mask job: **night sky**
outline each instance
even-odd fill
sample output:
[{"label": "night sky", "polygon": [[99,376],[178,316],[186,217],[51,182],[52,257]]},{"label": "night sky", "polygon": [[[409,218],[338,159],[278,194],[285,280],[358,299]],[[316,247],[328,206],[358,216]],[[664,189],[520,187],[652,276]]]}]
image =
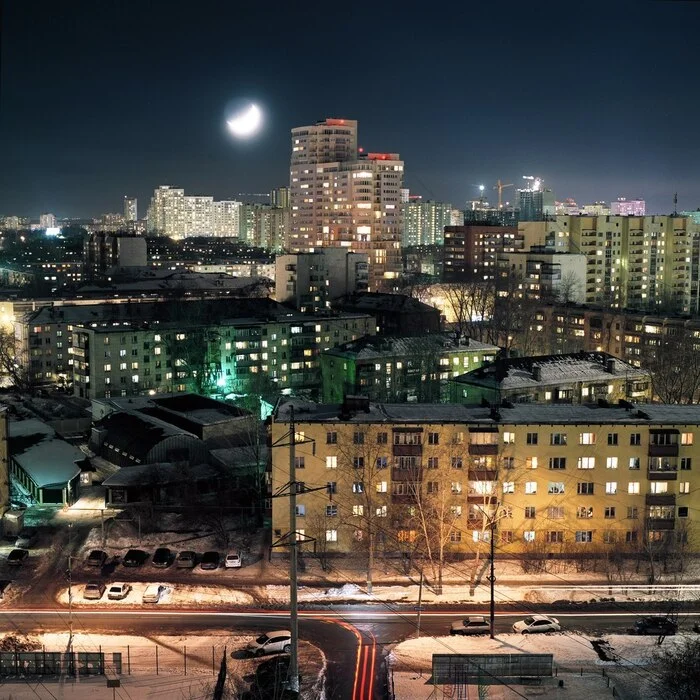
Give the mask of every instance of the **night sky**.
[{"label": "night sky", "polygon": [[[571,196],[581,204],[621,196],[647,198],[649,212],[669,213],[677,190],[680,210],[700,207],[700,55],[696,34],[700,19],[700,2],[424,2],[301,2],[133,0],[3,1],[0,109],[0,214],[86,216],[121,210],[124,194],[138,196],[141,216],[155,186],[166,183],[184,187],[187,193],[229,198],[288,184],[289,129],[335,115],[359,120],[359,143],[367,150],[399,152],[406,163],[406,183],[414,193],[460,205],[479,194],[474,185],[521,181],[522,175],[541,175],[559,200]],[[268,116],[264,131],[249,143],[235,143],[224,129],[227,103],[245,96],[261,105]]]}]

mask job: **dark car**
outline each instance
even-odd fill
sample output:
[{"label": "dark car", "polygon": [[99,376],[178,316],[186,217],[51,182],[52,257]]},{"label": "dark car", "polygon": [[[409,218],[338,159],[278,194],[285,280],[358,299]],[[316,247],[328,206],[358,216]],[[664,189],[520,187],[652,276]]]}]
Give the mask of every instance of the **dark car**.
[{"label": "dark car", "polygon": [[92,550],[88,556],[85,562],[87,566],[102,567],[105,563],[107,559],[107,555],[104,551],[100,550]]},{"label": "dark car", "polygon": [[122,562],[125,567],[138,567],[142,565],[147,557],[146,553],[140,550],[134,549],[128,550],[123,559]]},{"label": "dark car", "polygon": [[153,566],[160,568],[167,568],[170,564],[172,560],[172,553],[170,549],[162,547],[163,548],[157,548],[154,554],[152,561]]},{"label": "dark car", "polygon": [[33,546],[36,542],[38,538],[38,530],[34,527],[24,527],[18,534],[15,544],[17,548],[27,548]]},{"label": "dark car", "polygon": [[7,562],[9,565],[20,566],[27,558],[29,554],[28,550],[24,549],[13,549],[9,554],[7,558]]},{"label": "dark car", "polygon": [[677,622],[670,618],[663,616],[647,616],[637,620],[629,631],[631,634],[646,635],[652,635],[667,636],[676,634],[678,627]]},{"label": "dark car", "polygon": [[186,550],[179,553],[176,560],[176,568],[194,568],[196,564],[197,554],[193,551]]},{"label": "dark car", "polygon": [[214,570],[218,568],[220,560],[220,556],[219,552],[210,551],[204,553],[200,565],[201,569],[206,570]]}]

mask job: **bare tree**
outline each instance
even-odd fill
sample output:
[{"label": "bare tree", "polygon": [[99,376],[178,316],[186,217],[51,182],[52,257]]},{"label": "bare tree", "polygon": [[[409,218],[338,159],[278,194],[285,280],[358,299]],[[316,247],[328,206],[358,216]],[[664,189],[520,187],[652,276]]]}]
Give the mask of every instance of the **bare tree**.
[{"label": "bare tree", "polygon": [[446,284],[442,285],[445,301],[445,313],[448,323],[452,323],[456,338],[470,337],[484,342],[485,326],[494,313],[495,289],[493,281],[487,280],[474,280],[474,281]]},{"label": "bare tree", "polygon": [[21,392],[26,392],[31,390],[33,383],[27,363],[22,361],[16,337],[13,333],[4,329],[0,329],[0,371],[9,378],[13,385]]},{"label": "bare tree", "polygon": [[686,637],[677,644],[658,650],[655,656],[655,670],[653,684],[653,696],[665,700],[700,700],[700,637]]},{"label": "bare tree", "polygon": [[672,334],[668,333],[659,338],[659,343],[645,348],[642,357],[642,365],[650,372],[654,397],[663,403],[679,404],[696,402],[700,393],[700,346],[690,334]]},{"label": "bare tree", "polygon": [[581,294],[583,286],[581,279],[572,269],[563,275],[558,286],[557,295],[558,301],[563,304],[581,301]]}]

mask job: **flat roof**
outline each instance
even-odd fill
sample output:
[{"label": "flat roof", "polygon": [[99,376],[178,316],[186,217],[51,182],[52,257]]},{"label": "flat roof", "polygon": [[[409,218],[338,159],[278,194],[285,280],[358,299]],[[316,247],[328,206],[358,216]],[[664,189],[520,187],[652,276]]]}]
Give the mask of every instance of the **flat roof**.
[{"label": "flat roof", "polygon": [[289,422],[291,405],[295,407],[295,421],[299,423],[317,422],[363,423],[427,423],[472,424],[488,426],[507,425],[622,424],[645,425],[700,425],[700,405],[661,404],[617,405],[580,404],[562,405],[525,403],[513,404],[512,408],[498,407],[499,418],[495,418],[489,406],[452,404],[387,404],[369,403],[369,412],[357,411],[341,419],[342,408],[341,404],[316,404],[298,399],[279,402],[274,415],[275,422]]}]

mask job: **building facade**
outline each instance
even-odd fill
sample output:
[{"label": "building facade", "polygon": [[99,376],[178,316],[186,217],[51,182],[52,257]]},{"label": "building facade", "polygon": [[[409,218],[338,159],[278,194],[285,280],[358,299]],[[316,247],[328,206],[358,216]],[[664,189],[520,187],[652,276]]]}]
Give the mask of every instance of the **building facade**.
[{"label": "building facade", "polygon": [[368,291],[368,255],[364,253],[353,253],[343,248],[324,248],[313,253],[303,253],[277,256],[275,261],[276,301],[290,305],[303,312],[313,312],[324,309],[329,309],[333,300],[346,295]]},{"label": "building facade", "polygon": [[627,200],[626,198],[619,198],[610,204],[610,214],[614,216],[645,216],[646,212],[646,204],[644,200],[640,199]]},{"label": "building facade", "polygon": [[473,370],[495,359],[500,348],[470,339],[460,343],[445,335],[435,334],[422,337],[398,337],[368,336],[325,351],[321,355],[321,369],[323,384],[323,402],[341,404],[347,395],[361,395],[377,402],[439,402],[448,399],[448,380],[465,371]]},{"label": "building facade", "polygon": [[496,405],[503,401],[522,403],[580,404],[598,401],[615,402],[621,400],[645,402],[652,398],[651,379],[648,372],[603,352],[582,353],[527,357],[499,358],[486,366],[473,369],[450,380],[450,399],[456,403],[473,404],[485,401]]},{"label": "building facade", "polygon": [[403,179],[403,162],[396,153],[359,153],[357,146],[357,121],[341,119],[327,119],[312,126],[299,127],[292,130],[292,151],[290,169],[291,224],[286,248],[292,253],[311,252],[323,247],[342,247],[369,254],[370,267],[370,288],[374,290],[392,283],[401,273],[401,241],[402,229],[400,195]]},{"label": "building facade", "polygon": [[[500,555],[568,556],[574,559],[614,552],[643,555],[650,566],[665,553],[698,552],[700,541],[694,527],[700,497],[694,475],[700,455],[700,406],[647,405],[643,407],[561,406],[517,406],[495,410],[486,407],[420,404],[311,405],[292,401],[279,405],[272,419],[272,444],[285,442],[294,408],[295,466],[301,489],[297,498],[297,532],[316,540],[314,551],[338,555],[365,556],[371,547],[376,557],[399,555],[429,559],[428,544],[444,542],[444,560],[488,549],[492,517]],[[289,480],[289,447],[273,449],[272,492],[280,490]],[[273,539],[281,537],[289,530],[289,509],[283,498],[272,500]],[[305,491],[324,484],[325,491]]]},{"label": "building facade", "polygon": [[402,245],[406,247],[413,246],[442,245],[444,241],[444,231],[446,226],[452,225],[452,216],[453,210],[451,204],[429,200],[425,202],[418,200],[402,204],[403,216],[403,234]]},{"label": "building facade", "polygon": [[492,225],[465,225],[463,226],[445,226],[443,279],[447,282],[456,282],[479,279],[484,280],[495,280],[498,273],[498,259],[501,254],[523,250],[523,241],[517,227]]}]

